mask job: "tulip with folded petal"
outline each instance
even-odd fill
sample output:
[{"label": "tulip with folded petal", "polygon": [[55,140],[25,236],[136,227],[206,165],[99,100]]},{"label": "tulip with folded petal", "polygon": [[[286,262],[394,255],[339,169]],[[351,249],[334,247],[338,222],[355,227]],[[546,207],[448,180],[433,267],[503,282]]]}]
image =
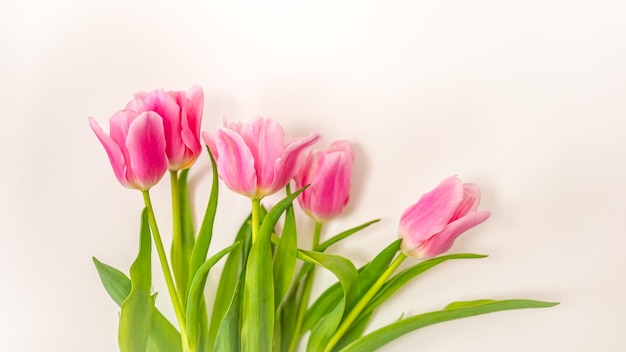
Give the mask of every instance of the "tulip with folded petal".
[{"label": "tulip with folded petal", "polygon": [[204,103],[203,89],[197,85],[186,91],[173,91],[155,90],[147,93],[141,92],[135,94],[135,99],[127,104],[126,109],[133,110],[138,112],[153,111],[162,117],[166,143],[166,152],[168,159],[168,170],[173,171],[189,168],[195,161],[202,151],[200,139],[200,132]]},{"label": "tulip with folded petal", "polygon": [[89,118],[90,126],[106,150],[114,172],[119,182],[127,188],[142,190],[147,190],[160,181],[167,170],[167,164],[166,145],[162,118],[156,112],[146,112],[140,113],[129,110],[121,110],[110,118],[110,135],[106,134],[93,118]]},{"label": "tulip with folded petal", "polygon": [[457,177],[452,176],[445,179],[432,191],[423,195],[418,202],[407,209],[401,217],[399,229],[399,236],[402,240],[401,249],[406,255],[421,259],[428,259],[443,253],[450,249],[455,239],[464,232],[486,220],[491,214],[487,211],[477,211],[480,199],[480,191],[476,185],[468,183],[463,184]]}]

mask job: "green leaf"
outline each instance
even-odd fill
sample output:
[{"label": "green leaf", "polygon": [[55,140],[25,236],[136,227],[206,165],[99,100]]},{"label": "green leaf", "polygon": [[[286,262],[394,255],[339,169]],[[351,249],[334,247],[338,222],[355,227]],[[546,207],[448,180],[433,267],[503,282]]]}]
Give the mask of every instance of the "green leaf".
[{"label": "green leaf", "polygon": [[293,206],[290,206],[286,212],[284,227],[281,238],[276,250],[273,266],[274,273],[275,299],[274,303],[277,311],[279,311],[283,299],[289,290],[294,274],[296,266],[297,246],[297,236],[296,223]]},{"label": "green leaf", "polygon": [[118,335],[118,341],[121,352],[144,352],[146,351],[152,317],[155,307],[155,296],[151,295],[151,237],[148,222],[147,210],[142,211],[142,218],[140,236],[140,246],[138,256],[130,268],[131,286],[131,291],[127,298],[122,302]]},{"label": "green leaf", "polygon": [[446,309],[423,314],[403,319],[399,321],[386,326],[358,339],[341,350],[341,352],[360,352],[375,351],[389,342],[405,334],[423,327],[447,321],[499,311],[508,310],[534,308],[545,308],[557,305],[558,303],[519,299],[512,300],[492,301],[484,301],[485,303],[462,307]]},{"label": "green leaf", "polygon": [[188,278],[188,285],[190,285],[199,267],[205,262],[212,238],[213,233],[213,229],[217,208],[219,188],[219,182],[215,160],[208,147],[207,148],[211,160],[212,170],[212,187],[202,223],[198,235],[198,237],[191,253]]},{"label": "green leaf", "polygon": [[495,302],[495,300],[483,299],[484,300],[464,301],[453,302],[447,305],[444,309],[452,309],[468,307],[476,306],[489,303]]},{"label": "green leaf", "polygon": [[[384,249],[368,264],[359,270],[358,287],[357,296],[362,296],[383,272],[387,269],[395,255],[400,248],[400,240],[397,240]],[[320,295],[307,311],[304,320],[302,332],[304,332],[311,328],[311,327],[338,304],[343,296],[343,293],[338,281]],[[349,306],[346,310],[349,310],[353,307]]]},{"label": "green leaf", "polygon": [[171,266],[180,300],[184,307],[187,293],[188,285],[189,263],[195,240],[188,193],[187,180],[189,169],[180,171],[180,176],[177,171],[170,171],[172,198],[173,227],[173,236],[171,250]]},{"label": "green leaf", "polygon": [[[147,351],[152,352],[182,352],[180,343],[181,339],[179,333],[176,329],[158,309],[155,309],[152,319]],[[102,263],[96,257],[92,258],[100,278],[106,290],[117,305],[121,306],[122,303],[130,293],[131,289],[131,281],[125,274],[111,266]]]},{"label": "green leaf", "polygon": [[230,302],[227,306],[226,312],[219,326],[215,339],[214,351],[240,351],[239,319],[241,315],[241,306],[243,285],[242,280],[244,276],[242,272],[240,280],[232,280],[236,282],[234,293]]},{"label": "green leaf", "polygon": [[[198,346],[200,342],[200,333],[202,330],[199,321],[199,315],[201,310],[205,310],[205,307],[201,304],[203,300],[203,293],[209,271],[223,256],[229,253],[241,244],[237,241],[236,243],[222,250],[214,255],[199,267],[191,284],[187,300],[186,317],[187,334],[189,343],[194,346]],[[192,350],[197,350],[197,348],[192,348]]]},{"label": "green leaf", "polygon": [[229,253],[221,274],[213,305],[213,309],[209,326],[208,337],[208,346],[214,345],[216,336],[224,318],[232,304],[233,297],[236,292],[237,285],[239,285],[239,281],[232,278],[239,278],[243,267],[244,258],[247,258],[250,248],[251,226],[250,224],[251,218],[250,214],[242,224],[236,236],[235,241],[242,243],[240,248]]},{"label": "green leaf", "polygon": [[246,318],[242,324],[242,334],[245,340],[244,344],[242,340],[242,348],[243,352],[252,351],[271,351],[272,347],[274,324],[274,287],[271,242],[271,236],[277,221],[297,196],[304,188],[286,197],[274,206],[264,218],[260,226],[257,237],[252,245],[246,267],[243,297],[243,314]]},{"label": "green leaf", "polygon": [[373,312],[366,314],[360,314],[358,319],[354,322],[348,331],[346,332],[333,349],[333,351],[339,351],[344,347],[348,345],[362,336],[372,316]]},{"label": "green leaf", "polygon": [[365,309],[362,314],[367,314],[375,309],[383,303],[403,286],[417,276],[434,267],[449,260],[464,259],[478,259],[487,257],[486,255],[470,254],[454,254],[437,257],[427,260],[408,268],[397,274],[387,281],[381,288],[377,294],[368,305]]},{"label": "green leaf", "polygon": [[337,277],[343,288],[343,299],[340,304],[334,307],[331,312],[322,317],[314,326],[310,335],[307,347],[307,351],[323,351],[327,343],[339,324],[343,316],[345,307],[353,305],[357,298],[357,283],[358,273],[352,262],[343,257],[324,253],[301,250],[298,253],[298,257],[302,260],[321,266],[332,272]]},{"label": "green leaf", "polygon": [[93,257],[93,261],[105,290],[119,307],[129,294],[131,290],[131,281],[125,274],[111,266],[100,262],[97,258]]},{"label": "green leaf", "polygon": [[295,325],[297,313],[297,307],[296,292],[290,291],[284,301],[280,311],[281,318],[280,323],[281,327],[280,340],[275,341],[276,344],[280,344],[277,350],[282,351],[287,351],[290,343],[295,331]]},{"label": "green leaf", "polygon": [[367,227],[371,225],[380,221],[380,219],[376,219],[345,231],[338,234],[323,242],[317,246],[316,250],[320,252],[324,252],[327,248],[336,243],[346,238]]}]

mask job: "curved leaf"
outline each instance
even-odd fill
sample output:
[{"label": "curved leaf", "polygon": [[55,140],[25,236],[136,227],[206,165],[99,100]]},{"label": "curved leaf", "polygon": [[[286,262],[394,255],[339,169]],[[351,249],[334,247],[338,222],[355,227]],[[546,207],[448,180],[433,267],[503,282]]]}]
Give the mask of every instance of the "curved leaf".
[{"label": "curved leaf", "polygon": [[[159,310],[155,308],[150,325],[150,331],[147,352],[183,352],[180,344],[181,338],[179,333],[176,329]],[[130,294],[131,288],[131,281],[125,274],[111,266],[100,262],[96,257],[92,258],[104,287],[116,304],[120,306],[126,297]]]},{"label": "curved leaf", "polygon": [[357,285],[358,273],[352,262],[343,257],[324,253],[300,250],[298,257],[303,260],[323,267],[330,271],[337,277],[343,288],[343,300],[324,316],[313,326],[307,347],[307,351],[322,351],[339,324],[344,314],[345,307],[353,305],[357,298]]},{"label": "curved leaf", "polygon": [[423,327],[451,320],[459,319],[498,311],[519,309],[536,308],[545,308],[557,305],[558,303],[519,299],[512,300],[490,301],[482,304],[478,303],[474,305],[437,311],[406,318],[377,330],[355,341],[341,350],[341,352],[362,352],[375,351],[387,343],[405,334]]},{"label": "curved leaf", "polygon": [[140,244],[138,256],[131,266],[130,270],[131,284],[131,291],[127,298],[122,302],[121,309],[118,336],[118,341],[121,352],[144,352],[146,351],[152,317],[155,307],[155,295],[151,295],[151,237],[148,222],[147,210],[143,209],[140,234]]},{"label": "curved leaf", "polygon": [[199,267],[193,280],[190,287],[187,300],[186,317],[187,334],[190,344],[196,346],[199,344],[199,335],[202,330],[198,331],[200,310],[204,310],[206,308],[201,304],[202,302],[204,289],[209,271],[222,257],[238,247],[241,243],[237,242],[232,245],[220,251],[207,260],[206,262]]},{"label": "curved leaf", "polygon": [[243,314],[246,318],[242,323],[242,336],[245,336],[245,345],[242,340],[242,351],[270,351],[272,347],[274,331],[274,289],[271,242],[271,235],[278,220],[284,211],[291,205],[293,201],[304,189],[303,188],[286,197],[278,203],[267,213],[260,226],[257,237],[253,244],[247,261],[243,295]]}]

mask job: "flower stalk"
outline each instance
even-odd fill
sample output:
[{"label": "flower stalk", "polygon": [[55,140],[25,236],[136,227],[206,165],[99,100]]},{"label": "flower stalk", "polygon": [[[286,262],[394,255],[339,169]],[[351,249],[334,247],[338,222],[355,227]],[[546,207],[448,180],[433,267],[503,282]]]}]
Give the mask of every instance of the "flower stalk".
[{"label": "flower stalk", "polygon": [[187,338],[185,316],[183,311],[169,266],[160,234],[156,221],[150,196],[148,190],[142,191],[144,202],[148,212],[148,219],[152,232],[160,263],[175,313],[180,328],[181,340],[184,352],[188,352],[189,350]]}]

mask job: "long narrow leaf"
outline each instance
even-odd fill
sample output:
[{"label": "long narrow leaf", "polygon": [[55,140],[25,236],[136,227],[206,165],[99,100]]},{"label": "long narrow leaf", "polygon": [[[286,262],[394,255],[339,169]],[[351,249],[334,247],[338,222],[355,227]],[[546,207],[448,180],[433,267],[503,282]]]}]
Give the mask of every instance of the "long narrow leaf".
[{"label": "long narrow leaf", "polygon": [[288,291],[294,275],[296,265],[297,247],[297,234],[296,223],[293,206],[290,206],[286,212],[284,227],[280,241],[277,247],[273,265],[275,290],[275,302],[276,312],[280,309],[281,303]]},{"label": "long narrow leaf", "polygon": [[[188,179],[189,169],[183,169],[178,177],[179,205],[181,218],[180,222],[181,240],[180,244],[181,248],[176,251],[172,247],[172,263],[178,288],[182,291],[183,296],[181,301],[185,302],[190,278],[188,276],[190,261],[195,243],[195,234],[192,216],[192,212],[189,195],[188,184]],[[175,261],[175,251],[180,256]],[[174,263],[177,263],[179,270],[176,270]]]},{"label": "long narrow leaf", "polygon": [[324,253],[300,250],[299,252],[299,258],[306,261],[323,267],[330,271],[337,277],[343,288],[343,299],[340,304],[334,307],[332,311],[320,319],[312,329],[307,348],[307,351],[322,351],[339,324],[344,313],[344,307],[352,305],[357,298],[357,284],[358,272],[352,263],[347,259],[343,257]]},{"label": "long narrow leaf", "polygon": [[241,243],[237,242],[236,243],[220,251],[211,257],[204,263],[198,269],[190,287],[187,300],[186,317],[186,322],[188,339],[191,344],[198,347],[200,332],[202,331],[199,322],[200,311],[206,309],[202,304],[203,293],[209,271],[222,257],[238,247]]},{"label": "long narrow leaf", "polygon": [[428,270],[440,264],[450,260],[463,259],[479,259],[487,257],[486,255],[470,254],[452,254],[433,258],[420,263],[408,268],[394,276],[385,283],[374,298],[366,308],[362,314],[367,314],[375,309],[379,306],[407,283],[414,278]]},{"label": "long narrow leaf", "polygon": [[[181,339],[179,333],[171,323],[156,307],[152,317],[147,352],[182,352],[180,343]],[[93,261],[105,289],[117,305],[121,306],[122,303],[130,293],[131,289],[131,281],[125,274],[111,266],[101,262],[94,257]]]},{"label": "long narrow leaf", "polygon": [[219,185],[216,165],[215,160],[208,147],[207,149],[210,157],[212,168],[212,187],[202,223],[198,235],[198,237],[194,245],[192,252],[189,266],[188,285],[190,285],[198,269],[204,262],[208,253],[213,233],[213,228],[217,207],[219,189]]},{"label": "long narrow leaf", "polygon": [[226,312],[220,324],[216,334],[214,350],[219,352],[224,351],[232,352],[240,351],[240,346],[239,321],[241,314],[241,306],[243,286],[243,281],[244,273],[242,273],[240,280],[232,280],[237,282],[235,288],[231,301],[227,305]]},{"label": "long narrow leaf", "polygon": [[277,222],[280,217],[292,203],[299,193],[305,188],[287,196],[273,207],[264,218],[260,226],[257,237],[252,245],[246,267],[246,273],[243,296],[243,314],[246,318],[242,324],[242,334],[245,338],[245,345],[242,340],[242,351],[270,351],[272,346],[274,323],[274,290],[271,243],[271,235]]},{"label": "long narrow leaf", "polygon": [[209,347],[214,345],[216,336],[224,318],[232,304],[233,297],[235,294],[239,280],[233,278],[239,278],[243,265],[243,258],[247,257],[247,254],[250,248],[249,243],[249,239],[251,236],[251,228],[250,224],[251,218],[250,214],[242,224],[236,236],[235,241],[242,243],[241,247],[237,250],[230,252],[223,267],[215,297],[209,328],[207,342]]},{"label": "long narrow leaf", "polygon": [[346,238],[367,227],[371,225],[380,221],[380,219],[373,220],[340,233],[323,242],[317,246],[316,250],[322,252],[332,245]]},{"label": "long narrow leaf", "polygon": [[422,314],[404,319],[386,326],[371,333],[355,341],[341,350],[341,352],[363,352],[374,351],[383,346],[387,343],[405,334],[423,327],[451,320],[459,319],[498,311],[519,309],[536,308],[545,308],[557,305],[558,303],[518,299],[515,300],[490,301],[482,304],[478,304],[470,306],[448,309]]},{"label": "long narrow leaf", "polygon": [[[368,264],[359,270],[358,287],[358,295],[361,296],[376,280],[388,267],[400,247],[400,240],[394,242],[384,249]],[[307,311],[304,320],[302,331],[304,332],[311,328],[321,317],[325,315],[339,303],[343,295],[339,282],[336,283],[320,295]],[[351,309],[353,307],[348,307],[347,310]]]},{"label": "long narrow leaf", "polygon": [[155,298],[151,293],[151,237],[148,222],[147,210],[143,209],[140,234],[140,244],[138,256],[130,268],[131,286],[131,291],[127,298],[122,302],[121,309],[118,336],[119,345],[121,352],[145,352],[147,347],[151,321],[154,310]]}]

